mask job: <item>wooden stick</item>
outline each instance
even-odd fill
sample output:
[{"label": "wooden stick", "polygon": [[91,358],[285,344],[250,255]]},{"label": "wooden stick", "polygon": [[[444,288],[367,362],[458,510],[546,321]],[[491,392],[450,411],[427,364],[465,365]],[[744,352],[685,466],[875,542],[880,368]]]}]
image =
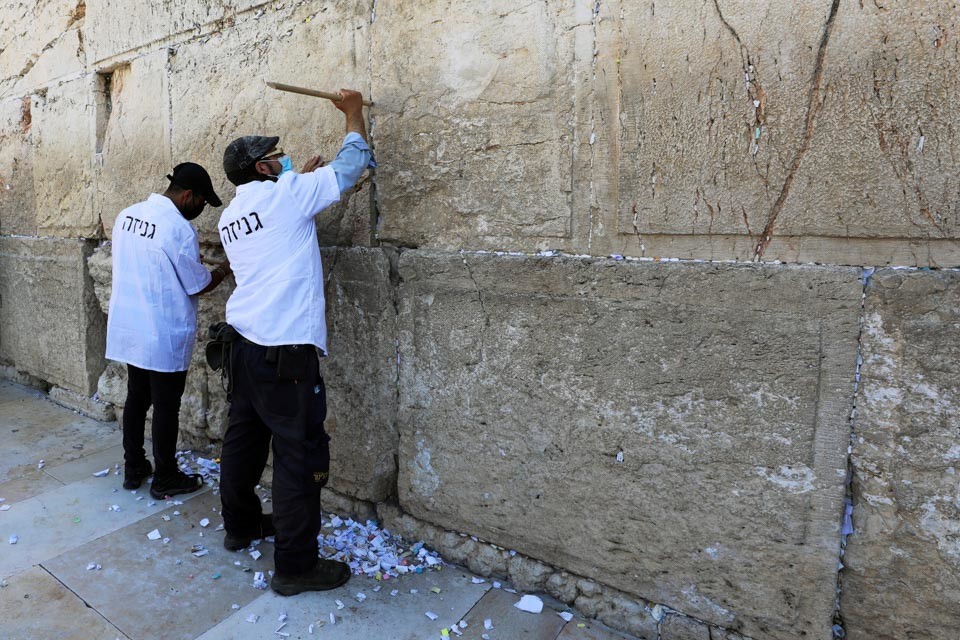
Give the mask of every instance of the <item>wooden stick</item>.
[{"label": "wooden stick", "polygon": [[[278,90],[310,96],[324,98],[338,103],[342,99],[339,93],[333,93],[309,89],[275,82],[267,81],[266,84],[270,87]],[[368,100],[363,100],[362,104],[366,106],[373,106],[373,102]]]}]

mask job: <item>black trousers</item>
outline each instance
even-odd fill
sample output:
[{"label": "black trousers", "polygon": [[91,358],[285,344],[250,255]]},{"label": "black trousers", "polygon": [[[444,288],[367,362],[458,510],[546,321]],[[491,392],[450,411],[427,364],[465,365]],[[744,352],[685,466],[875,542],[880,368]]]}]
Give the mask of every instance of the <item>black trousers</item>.
[{"label": "black trousers", "polygon": [[320,490],[327,483],[329,466],[329,439],[323,426],[326,415],[326,394],[315,349],[310,347],[312,358],[303,379],[285,380],[278,377],[276,364],[267,361],[267,348],[242,340],[233,343],[233,384],[228,427],[224,437],[221,456],[221,484],[222,514],[226,530],[233,535],[258,535],[262,510],[260,500],[255,491],[265,467],[271,440],[274,453],[272,491],[276,572],[288,575],[304,573],[314,567],[318,558],[317,536],[321,527]]},{"label": "black trousers", "polygon": [[176,450],[179,428],[179,411],[188,371],[176,372],[160,372],[142,369],[128,364],[127,397],[124,406],[122,421],[124,460],[126,465],[139,465],[145,460],[144,442],[145,420],[149,408],[153,404],[152,435],[153,455],[156,473],[159,477],[177,471]]}]

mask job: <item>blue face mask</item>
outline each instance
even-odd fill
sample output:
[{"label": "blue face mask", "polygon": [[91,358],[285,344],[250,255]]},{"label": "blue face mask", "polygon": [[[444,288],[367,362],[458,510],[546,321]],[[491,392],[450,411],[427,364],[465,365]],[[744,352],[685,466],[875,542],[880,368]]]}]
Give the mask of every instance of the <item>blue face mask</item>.
[{"label": "blue face mask", "polygon": [[285,155],[278,160],[281,165],[281,172],[277,176],[282,175],[287,172],[293,170],[292,161],[290,157]]}]

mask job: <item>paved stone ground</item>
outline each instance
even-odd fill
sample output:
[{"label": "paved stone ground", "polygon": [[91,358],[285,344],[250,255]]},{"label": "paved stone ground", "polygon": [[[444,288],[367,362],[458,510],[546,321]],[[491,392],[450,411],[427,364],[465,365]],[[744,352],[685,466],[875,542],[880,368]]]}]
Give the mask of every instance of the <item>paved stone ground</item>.
[{"label": "paved stone ground", "polygon": [[[0,637],[12,639],[222,639],[303,638],[412,640],[442,638],[442,630],[464,620],[463,638],[562,640],[612,640],[628,638],[578,617],[566,623],[551,603],[537,616],[513,608],[520,596],[491,586],[489,581],[474,585],[471,573],[451,565],[419,575],[404,576],[375,593],[376,580],[356,576],[342,589],[287,598],[252,587],[252,572],[272,570],[272,545],[262,543],[263,556],[255,561],[246,553],[229,553],[222,548],[218,497],[209,487],[180,501],[152,501],[145,485],[137,492],[124,491],[113,466],[123,461],[118,425],[90,420],[56,405],[37,392],[0,381],[0,499],[0,547]],[[202,544],[210,553],[198,559],[190,552],[193,545]],[[147,534],[157,528],[169,542],[148,540]],[[277,634],[280,613],[287,613],[287,623]],[[95,477],[92,473],[109,468],[107,477]],[[493,629],[484,631],[484,619],[492,619]],[[439,616],[434,622],[425,615],[428,610]],[[198,526],[203,517],[211,521],[206,528]],[[355,596],[360,591],[368,597],[361,603]]]}]

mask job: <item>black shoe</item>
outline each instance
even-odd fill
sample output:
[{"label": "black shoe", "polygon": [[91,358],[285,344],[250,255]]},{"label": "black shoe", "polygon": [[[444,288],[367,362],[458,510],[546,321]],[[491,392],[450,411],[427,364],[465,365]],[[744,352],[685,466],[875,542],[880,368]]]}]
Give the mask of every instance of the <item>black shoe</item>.
[{"label": "black shoe", "polygon": [[323,591],[337,588],[345,584],[352,576],[348,565],[342,562],[320,559],[315,567],[304,574],[285,576],[279,573],[275,574],[270,583],[272,590],[279,595],[284,596],[295,595],[305,591]]},{"label": "black shoe", "polygon": [[133,490],[138,489],[141,485],[143,480],[147,478],[154,472],[150,461],[145,459],[142,462],[134,465],[125,464],[124,469],[124,475],[123,488],[127,490]]},{"label": "black shoe", "polygon": [[236,535],[229,532],[226,532],[223,544],[224,548],[231,551],[239,551],[248,548],[254,540],[276,535],[276,531],[273,524],[272,518],[272,514],[261,514],[261,521],[259,530],[243,535]]},{"label": "black shoe", "polygon": [[176,495],[194,492],[204,487],[202,475],[198,474],[184,474],[178,470],[170,474],[166,474],[162,475],[156,474],[150,489],[150,493],[152,497],[159,500]]}]

